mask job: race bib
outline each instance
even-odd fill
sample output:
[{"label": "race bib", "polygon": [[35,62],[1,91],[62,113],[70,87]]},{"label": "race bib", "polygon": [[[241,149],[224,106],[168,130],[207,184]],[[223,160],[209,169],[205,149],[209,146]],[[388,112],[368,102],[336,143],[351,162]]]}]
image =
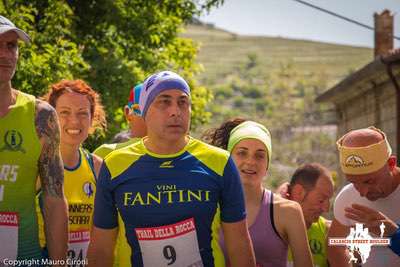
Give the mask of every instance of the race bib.
[{"label": "race bib", "polygon": [[152,266],[190,267],[203,267],[203,263],[200,255],[197,236],[194,219],[192,218],[174,224],[156,227],[146,228],[136,228],[135,230],[142,254],[143,264],[145,267]]},{"label": "race bib", "polygon": [[1,242],[0,257],[0,262],[2,263],[4,259],[14,260],[17,258],[18,248],[18,236],[19,222],[18,213],[12,212],[0,212],[0,238]]},{"label": "race bib", "polygon": [[68,259],[68,266],[83,266],[85,265],[85,261],[90,240],[90,232],[86,230],[82,230],[80,231],[73,231],[69,232],[68,251],[67,255]]}]

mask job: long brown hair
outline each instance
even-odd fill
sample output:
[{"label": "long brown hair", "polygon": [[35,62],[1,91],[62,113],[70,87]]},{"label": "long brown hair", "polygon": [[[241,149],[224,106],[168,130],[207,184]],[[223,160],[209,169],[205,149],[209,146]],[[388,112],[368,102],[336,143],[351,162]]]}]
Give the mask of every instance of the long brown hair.
[{"label": "long brown hair", "polygon": [[226,150],[228,145],[230,134],[233,128],[246,121],[248,120],[246,119],[238,117],[237,118],[233,118],[228,120],[224,122],[217,128],[213,128],[208,130],[202,135],[202,139],[206,142],[212,145],[222,148]]}]

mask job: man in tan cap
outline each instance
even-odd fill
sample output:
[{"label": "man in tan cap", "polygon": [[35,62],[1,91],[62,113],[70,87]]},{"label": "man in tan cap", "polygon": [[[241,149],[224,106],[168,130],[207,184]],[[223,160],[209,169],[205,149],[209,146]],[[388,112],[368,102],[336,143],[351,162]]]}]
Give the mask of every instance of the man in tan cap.
[{"label": "man in tan cap", "polygon": [[[396,157],[391,154],[391,148],[387,139],[385,133],[374,127],[370,127],[351,131],[338,140],[337,144],[340,156],[340,162],[341,168],[349,184],[344,187],[337,196],[334,205],[334,218],[329,233],[329,238],[345,238],[349,233],[351,227],[355,225],[355,220],[360,221],[360,216],[355,216],[355,214],[361,215],[361,211],[365,207],[378,211],[385,215],[392,221],[400,223],[400,209],[395,207],[400,201],[400,170],[396,165]],[[400,266],[400,258],[387,247],[379,246],[372,246],[371,251],[366,261],[362,266]],[[332,267],[338,267],[351,266],[348,252],[345,246],[328,246],[328,256],[329,262]],[[371,218],[364,220],[365,227],[371,226],[366,222],[374,220],[374,213],[369,213]],[[391,227],[386,219],[382,221],[386,227]],[[374,235],[374,231],[371,229],[370,234]]]}]

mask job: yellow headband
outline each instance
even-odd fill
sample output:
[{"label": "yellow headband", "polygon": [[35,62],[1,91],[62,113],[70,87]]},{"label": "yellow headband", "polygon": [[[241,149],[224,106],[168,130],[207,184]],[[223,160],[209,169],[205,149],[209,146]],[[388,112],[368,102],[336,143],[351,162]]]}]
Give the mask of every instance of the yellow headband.
[{"label": "yellow headband", "polygon": [[347,135],[347,134],[340,138],[336,143],[339,151],[340,159],[340,163],[342,171],[346,174],[357,175],[366,174],[374,172],[382,168],[386,163],[392,152],[390,145],[387,140],[385,133],[378,129],[374,127],[369,127],[368,129],[374,130],[380,133],[384,138],[383,140],[375,144],[363,147],[347,147],[342,145],[342,141]]}]

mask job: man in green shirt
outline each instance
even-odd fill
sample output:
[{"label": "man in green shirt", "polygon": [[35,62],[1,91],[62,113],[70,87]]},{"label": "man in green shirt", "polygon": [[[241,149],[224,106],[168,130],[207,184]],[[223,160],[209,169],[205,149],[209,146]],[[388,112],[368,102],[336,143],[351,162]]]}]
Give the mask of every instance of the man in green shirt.
[{"label": "man in green shirt", "polygon": [[[332,177],[328,169],[317,163],[311,163],[309,164],[305,164],[296,169],[289,183],[284,184],[278,190],[283,197],[298,202],[301,206],[307,229],[307,233],[310,249],[312,253],[314,265],[320,267],[328,267],[327,248],[327,241],[326,240],[331,222],[320,215],[323,213],[329,211],[331,198],[334,190]],[[288,266],[292,266],[290,264],[293,260],[289,252]]]},{"label": "man in green shirt", "polygon": [[[35,208],[36,181],[39,175],[44,195],[44,216],[46,240],[48,245],[50,260],[49,264],[56,266],[65,265],[65,261],[67,246],[67,206],[63,191],[63,166],[59,151],[60,131],[55,110],[45,102],[36,99],[32,96],[12,88],[11,80],[15,72],[19,54],[18,45],[18,39],[28,43],[30,39],[28,35],[17,27],[7,18],[0,16],[0,239],[2,243],[0,247],[0,265],[16,265],[5,261],[18,260],[20,266],[34,266],[42,264],[37,228],[37,220]],[[23,261],[35,260],[29,263]]]}]

